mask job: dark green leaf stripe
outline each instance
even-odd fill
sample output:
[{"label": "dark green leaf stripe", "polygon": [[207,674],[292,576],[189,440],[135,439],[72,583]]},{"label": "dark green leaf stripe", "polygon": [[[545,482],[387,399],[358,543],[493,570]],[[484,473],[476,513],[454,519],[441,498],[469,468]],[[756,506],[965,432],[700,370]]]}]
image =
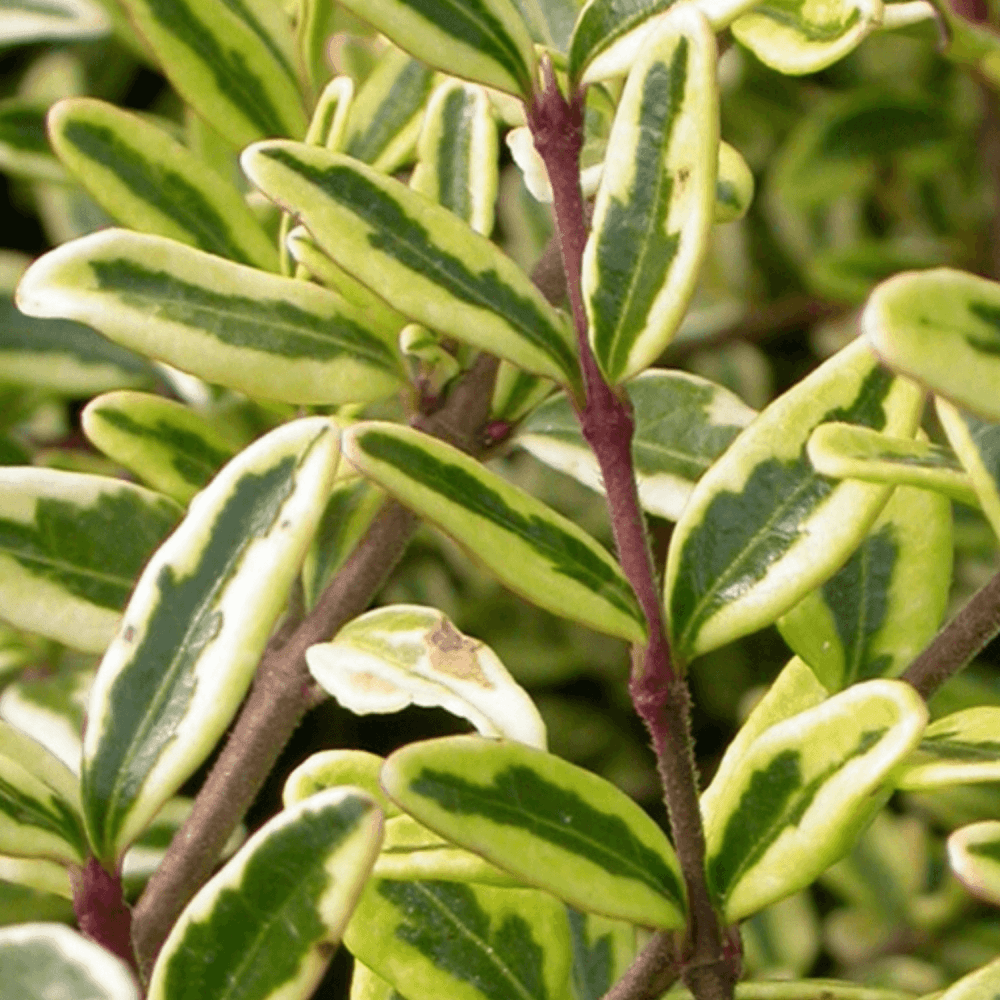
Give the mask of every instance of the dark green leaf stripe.
[{"label": "dark green leaf stripe", "polygon": [[[265,23],[261,16],[267,13],[268,5],[267,1],[248,4],[245,0],[221,0],[225,7],[234,14],[253,32],[292,81],[298,77],[289,53],[294,51],[294,45],[290,23],[282,12],[267,18]],[[277,37],[279,33],[285,43],[285,48],[278,44]]]},{"label": "dark green leaf stripe", "polygon": [[533,54],[530,37],[517,9],[509,0],[347,0],[344,5],[419,59],[434,67],[519,95],[531,95]]},{"label": "dark green leaf stripe", "polygon": [[547,781],[527,766],[511,766],[495,775],[492,785],[480,785],[449,772],[426,768],[410,780],[410,791],[437,802],[445,811],[459,815],[481,816],[502,827],[514,827],[586,859],[613,875],[635,880],[683,905],[684,893],[677,877],[659,854],[638,840],[620,816],[599,811],[574,792]]},{"label": "dark green leaf stripe", "polygon": [[0,148],[7,147],[20,153],[28,153],[38,155],[52,155],[49,147],[45,129],[45,109],[17,100],[0,101]]},{"label": "dark green leaf stripe", "polygon": [[937,412],[950,442],[968,473],[979,504],[995,531],[1000,535],[1000,424],[984,420],[977,416],[953,406],[938,396],[935,401]]},{"label": "dark green leaf stripe", "polygon": [[961,732],[947,732],[925,737],[920,746],[920,751],[930,753],[939,757],[961,761],[1000,761],[1000,740],[978,740],[974,742],[961,740]]},{"label": "dark green leaf stripe", "polygon": [[441,111],[441,130],[442,140],[438,149],[437,172],[438,202],[468,222],[471,218],[471,193],[470,188],[471,172],[472,118],[475,108],[475,99],[464,90],[454,89],[448,93]]},{"label": "dark green leaf stripe", "polygon": [[965,846],[965,850],[972,856],[985,858],[995,862],[1000,863],[1000,839],[989,842],[977,843],[970,843]]},{"label": "dark green leaf stripe", "polygon": [[887,730],[883,728],[864,732],[856,746],[839,761],[807,782],[803,781],[801,769],[802,752],[792,750],[782,751],[764,768],[752,774],[738,805],[727,821],[719,850],[708,860],[708,873],[711,890],[723,901],[737,881],[755,865],[788,827],[797,825],[824,784],[847,762],[866,753],[884,736]]},{"label": "dark green leaf stripe", "polygon": [[653,16],[669,8],[676,0],[594,0],[590,0],[578,17],[574,28],[569,51],[569,74],[572,81],[579,81],[588,64],[600,53]]},{"label": "dark green leaf stripe", "polygon": [[[86,837],[79,816],[55,795],[47,795],[44,800],[29,793],[4,776],[4,763],[0,758],[0,849],[17,854],[25,853],[7,842],[4,827],[8,822],[22,828],[18,832],[23,839],[25,827],[33,828],[60,839],[70,847],[63,857],[74,857],[81,862],[86,855]],[[41,853],[48,853],[41,842],[38,847]]]},{"label": "dark green leaf stripe", "polygon": [[98,101],[76,99],[58,103],[49,116],[49,129],[57,154],[107,212],[132,229],[175,238],[206,251],[246,264],[277,270],[277,253],[236,189],[226,183],[193,154],[160,129],[134,115]]},{"label": "dark green leaf stripe", "polygon": [[[280,201],[287,203],[285,172],[307,183],[300,190],[321,199],[315,209],[305,196],[286,206],[298,214],[325,251],[348,270],[381,293],[394,308],[429,327],[481,345],[542,374],[576,382],[578,367],[569,335],[559,319],[523,275],[486,240],[471,231],[445,209],[431,204],[393,179],[382,176],[351,159],[304,146],[270,143],[251,147],[243,157],[244,167],[257,185]],[[511,350],[511,345],[481,332],[494,314],[530,350]],[[346,231],[327,218],[322,202],[328,202],[340,209],[336,218],[360,221],[363,234]],[[494,263],[478,272],[466,263],[466,253]],[[386,281],[387,263],[401,276],[396,281]],[[451,299],[458,306],[450,316]],[[274,164],[286,169],[274,172]]]},{"label": "dark green leaf stripe", "polygon": [[[522,541],[557,573],[598,594],[619,611],[641,623],[642,619],[630,587],[611,561],[600,557],[596,550],[560,524],[555,515],[546,519],[536,514],[529,515],[513,508],[497,490],[460,464],[443,460],[415,442],[400,439],[398,435],[368,429],[353,439],[364,454],[389,465],[414,482],[448,499],[470,514],[487,521]],[[447,532],[448,524],[441,524]]]},{"label": "dark green leaf stripe", "polygon": [[[322,905],[338,877],[329,868],[330,859],[351,840],[366,835],[374,848],[378,826],[371,830],[375,803],[359,794],[336,792],[301,804],[290,814],[281,814],[252,839],[203,892],[197,917],[183,914],[154,970],[149,992],[150,1000],[259,1000],[298,986],[290,995],[308,996],[329,959],[346,914],[337,913],[333,926]],[[368,872],[366,867],[342,873],[344,882],[359,884]]]},{"label": "dark green leaf stripe", "polygon": [[285,56],[275,57],[271,41],[263,41],[260,26],[250,26],[241,14],[230,9],[231,0],[132,0],[125,0],[124,5],[162,62],[164,72],[185,99],[233,142],[244,144],[266,136],[304,136],[307,122],[297,94],[294,77],[288,74]]},{"label": "dark green leaf stripe", "polygon": [[803,16],[804,0],[767,0],[753,8],[753,13],[772,21],[776,24],[792,30],[805,41],[812,43],[826,43],[835,41],[860,21],[860,11],[855,7],[844,20],[821,23],[806,20]]}]

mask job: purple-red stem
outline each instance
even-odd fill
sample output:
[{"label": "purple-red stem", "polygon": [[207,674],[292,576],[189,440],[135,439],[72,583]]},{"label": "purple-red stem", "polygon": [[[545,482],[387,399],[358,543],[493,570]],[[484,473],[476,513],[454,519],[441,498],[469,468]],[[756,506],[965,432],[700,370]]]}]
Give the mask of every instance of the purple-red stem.
[{"label": "purple-red stem", "polygon": [[[579,184],[579,156],[583,140],[584,92],[576,92],[568,102],[559,89],[550,63],[544,65],[544,89],[528,110],[528,122],[551,183],[556,226],[577,337],[584,388],[584,402],[577,401],[577,414],[583,434],[599,463],[619,559],[646,618],[648,637],[645,646],[634,648],[630,692],[637,711],[651,735],[675,843],[688,894],[689,917],[686,940],[678,958],[684,981],[699,1000],[731,1000],[737,975],[730,942],[725,937],[709,893],[705,876],[705,844],[698,800],[697,776],[690,725],[690,700],[686,683],[673,666],[662,603],[637,490],[631,446],[634,430],[631,404],[607,385],[590,348],[581,284],[582,262],[587,233],[582,195]],[[629,1000],[643,996],[649,985],[642,974],[629,979]],[[669,950],[664,946],[659,955],[665,960]]]},{"label": "purple-red stem", "polygon": [[80,931],[86,936],[119,957],[132,969],[137,969],[131,945],[131,912],[124,901],[121,877],[107,872],[95,858],[90,857],[83,867],[70,868],[70,878],[73,894],[73,904]]}]

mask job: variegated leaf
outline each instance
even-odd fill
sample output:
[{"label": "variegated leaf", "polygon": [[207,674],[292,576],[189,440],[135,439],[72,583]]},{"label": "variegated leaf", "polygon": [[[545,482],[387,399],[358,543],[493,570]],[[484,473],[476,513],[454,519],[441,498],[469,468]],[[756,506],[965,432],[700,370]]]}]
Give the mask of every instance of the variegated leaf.
[{"label": "variegated leaf", "polygon": [[409,324],[400,331],[399,347],[407,362],[411,373],[411,380],[423,397],[441,397],[450,382],[462,372],[459,359],[445,348],[440,338],[421,324]]},{"label": "variegated leaf", "polygon": [[969,476],[951,449],[921,439],[891,437],[868,428],[835,422],[819,425],[809,440],[807,453],[815,469],[824,475],[839,479],[850,478],[876,483],[911,486],[936,491],[968,505],[977,506],[978,501]]},{"label": "variegated leaf", "polygon": [[302,576],[305,602],[308,608],[314,607],[326,586],[353,551],[381,509],[386,499],[384,492],[363,479],[349,479],[336,483],[328,501],[303,564]]},{"label": "variegated leaf", "polygon": [[704,810],[708,879],[728,921],[737,920],[806,886],[847,851],[885,797],[879,793],[891,770],[917,745],[927,720],[927,708],[911,686],[900,681],[876,680],[855,685],[816,706],[772,726],[751,742],[728,781]]},{"label": "variegated leaf", "polygon": [[483,736],[509,738],[543,750],[546,746],[546,727],[532,701],[488,645],[460,633],[440,610],[414,605],[392,605],[371,611],[346,624],[331,642],[312,646],[305,652],[310,671],[321,686],[355,714],[395,712],[411,704],[426,707],[440,707],[471,722]]},{"label": "variegated leaf", "polygon": [[1000,536],[1000,423],[986,421],[973,414],[955,407],[940,397],[935,397],[936,411],[951,445],[965,469],[974,491],[975,502],[982,510],[996,533]]},{"label": "variegated leaf", "polygon": [[[988,821],[963,827],[953,832],[948,838],[947,845],[949,865],[961,882],[976,896],[996,906],[1000,906],[1000,821]],[[995,988],[1000,988],[1000,971],[991,984]]]},{"label": "variegated leaf", "polygon": [[[626,384],[625,389],[633,408],[635,427],[632,448],[640,501],[646,510],[673,521],[679,517],[697,481],[757,414],[733,393],[702,378],[679,370],[648,370]],[[535,408],[518,430],[516,442],[543,462],[580,480],[592,489],[604,490],[596,458],[584,440],[570,400],[562,393]]]},{"label": "variegated leaf", "polygon": [[364,313],[339,296],[311,284],[269,274],[216,257],[165,238],[112,229],[100,232],[57,248],[34,263],[18,286],[18,307],[34,316],[71,318],[89,323],[117,342],[211,381],[263,398],[298,403],[335,403],[368,401],[388,394],[399,385],[400,369],[394,351],[377,332],[371,332]]},{"label": "variegated leaf", "polygon": [[213,254],[267,270],[277,270],[278,256],[273,244],[237,189],[161,128],[135,114],[98,99],[72,98],[56,103],[48,117],[49,137],[62,163],[110,215],[131,229],[171,238]]},{"label": "variegated leaf", "polygon": [[505,889],[452,881],[401,881],[373,878],[366,888],[344,936],[345,946],[362,962],[397,990],[423,1000],[548,1000],[566,995],[570,973],[570,941],[564,906],[549,895],[532,890]]},{"label": "variegated leaf", "polygon": [[[51,150],[45,132],[45,107],[37,102],[20,98],[12,98],[0,101],[0,167],[4,172],[36,180],[43,180],[64,183],[67,179],[65,171]],[[2,25],[3,11],[0,9],[0,44],[2,44]]]},{"label": "variegated leaf", "polygon": [[609,919],[596,914],[586,914],[568,908],[568,915],[573,951],[572,983],[574,1000],[601,1000],[623,976],[635,957],[637,950],[637,929],[628,923]]},{"label": "variegated leaf", "polygon": [[155,489],[185,505],[208,482],[236,450],[229,439],[218,430],[210,420],[185,405],[151,394],[123,391],[102,395],[92,400],[81,414],[81,428],[94,446]]},{"label": "variegated leaf", "polygon": [[232,460],[191,504],[187,517],[149,563],[125,612],[123,624],[103,660],[90,695],[83,761],[83,797],[89,835],[96,855],[109,866],[204,759],[230,721],[248,687],[261,652],[286,599],[328,495],[338,458],[336,427],[325,417],[295,421],[270,432]]},{"label": "variegated leaf", "polygon": [[53,923],[27,923],[0,929],[0,966],[4,994],[24,1000],[48,1000],[57,996],[61,1000],[140,1000],[141,994],[130,972],[123,962],[99,945],[63,924]]},{"label": "variegated leaf", "polygon": [[374,26],[379,31],[424,63],[447,72],[526,99],[532,95],[535,60],[531,37],[513,0],[345,0],[343,6]]},{"label": "variegated leaf", "polygon": [[181,516],[179,507],[165,497],[122,481],[100,476],[36,468],[0,467],[0,601],[6,621],[84,651],[102,653],[113,636],[122,610],[145,562]]},{"label": "variegated leaf", "polygon": [[938,1000],[985,1000],[1000,991],[1000,958],[990,963],[961,978],[942,993],[938,994]]},{"label": "variegated leaf", "polygon": [[477,232],[488,237],[494,227],[494,206],[498,189],[498,157],[497,126],[486,91],[480,87],[448,79],[435,89],[427,108],[418,142],[416,167],[410,181],[410,186],[448,209],[471,226]]},{"label": "variegated leaf", "polygon": [[531,374],[507,362],[501,362],[496,379],[490,414],[492,419],[513,424],[531,412],[553,392],[554,387],[550,381]]},{"label": "variegated leaf", "polygon": [[579,377],[573,337],[565,318],[547,302],[526,276],[506,255],[450,212],[400,183],[350,158],[300,144],[274,142],[255,145],[242,154],[243,168],[254,183],[284,208],[299,216],[321,247],[335,262],[386,299],[394,309],[434,330],[492,352],[534,372],[576,387]]},{"label": "variegated leaf", "polygon": [[458,736],[412,744],[389,756],[382,773],[382,784],[391,797],[419,821],[452,842],[476,852],[504,870],[559,897],[575,907],[646,926],[677,927],[684,923],[684,889],[674,851],[662,831],[633,801],[604,779],[554,756],[516,743]]},{"label": "variegated leaf", "polygon": [[817,425],[830,421],[856,423],[899,436],[915,433],[923,398],[917,387],[882,370],[865,342],[858,340],[848,346],[767,407],[699,481],[672,537],[667,565],[666,596],[674,647],[687,660],[772,622],[839,568],[864,537],[888,498],[892,488],[847,481],[836,483],[816,472],[806,454],[806,443]]},{"label": "variegated leaf", "polygon": [[241,146],[265,137],[303,137],[307,126],[297,85],[291,25],[280,6],[265,0],[243,0],[237,4],[228,0],[121,0],[136,27],[154,51],[166,76],[184,100],[235,145]]},{"label": "variegated leaf", "polygon": [[508,587],[543,608],[630,641],[642,641],[646,627],[632,590],[619,566],[601,546],[575,524],[489,470],[458,449],[418,431],[390,423],[368,422],[354,425],[344,433],[344,456],[364,475],[452,537]]},{"label": "variegated leaf", "polygon": [[318,100],[305,138],[306,144],[323,146],[333,151],[341,151],[355,92],[354,80],[349,76],[339,75],[326,84]]},{"label": "variegated leaf", "polygon": [[47,858],[67,864],[82,864],[87,855],[87,846],[80,806],[78,782],[72,772],[41,745],[7,723],[0,722],[0,853],[19,856]]},{"label": "variegated leaf", "polygon": [[382,816],[374,801],[354,788],[323,791],[285,810],[264,825],[187,906],[166,941],[154,967],[149,985],[148,1000],[205,1000],[209,997],[239,997],[243,1000],[308,997],[318,985],[374,862],[382,837]]},{"label": "variegated leaf", "polygon": [[592,226],[583,255],[582,289],[589,322],[590,344],[608,381],[616,385],[652,364],[674,335],[686,309],[706,251],[714,214],[719,142],[716,39],[706,19],[692,6],[683,4],[674,8],[644,45],[629,75],[614,119]]},{"label": "variegated leaf", "polygon": [[896,785],[905,790],[922,791],[950,785],[1000,781],[1000,707],[985,706],[967,709],[940,718],[929,725],[918,748],[907,759],[896,779]]},{"label": "variegated leaf", "polygon": [[[370,165],[377,170],[390,174],[412,160],[421,126],[423,115],[434,81],[434,73],[424,64],[391,45],[381,56],[377,65],[358,91],[351,107],[341,148],[347,154]],[[335,149],[331,144],[325,143],[327,149]]]},{"label": "variegated leaf", "polygon": [[393,986],[361,962],[354,959],[349,998],[353,1000],[405,1000],[399,992],[395,990]]},{"label": "variegated leaf", "polygon": [[721,141],[719,146],[713,222],[717,224],[730,222],[743,218],[752,203],[755,189],[755,183],[752,171],[740,152],[728,143]]},{"label": "variegated leaf", "polygon": [[0,13],[0,46],[4,47],[39,41],[53,40],[82,41],[102,36],[108,33],[111,26],[108,16],[96,0],[26,0],[4,0]]},{"label": "variegated leaf", "polygon": [[880,0],[764,0],[732,22],[731,31],[736,39],[767,65],[783,74],[804,74],[816,72],[827,67],[852,51],[874,29],[881,24],[883,5]]},{"label": "variegated leaf", "polygon": [[344,749],[323,751],[313,754],[291,772],[283,785],[282,802],[286,809],[310,796],[327,789],[350,785],[360,788],[376,802],[387,820],[401,815],[401,811],[386,795],[379,782],[379,777],[385,758],[365,751]]},{"label": "variegated leaf", "polygon": [[[0,883],[4,883],[8,886],[17,886],[48,897],[56,897],[68,905],[72,915],[71,901],[73,893],[68,871],[65,865],[42,858],[27,858],[0,856]],[[22,920],[2,922],[27,922],[32,919],[43,919],[28,913]]]},{"label": "variegated leaf", "polygon": [[1000,301],[1000,284],[965,272],[941,268],[900,274],[877,286],[861,316],[861,329],[874,349],[889,367],[915,378],[950,401],[989,420],[1000,420]]},{"label": "variegated leaf", "polygon": [[921,489],[899,486],[861,544],[836,574],[777,621],[779,630],[793,650],[807,662],[827,688],[834,692],[863,679],[898,676],[933,638],[944,616],[951,586],[953,550],[951,505],[947,497]]}]

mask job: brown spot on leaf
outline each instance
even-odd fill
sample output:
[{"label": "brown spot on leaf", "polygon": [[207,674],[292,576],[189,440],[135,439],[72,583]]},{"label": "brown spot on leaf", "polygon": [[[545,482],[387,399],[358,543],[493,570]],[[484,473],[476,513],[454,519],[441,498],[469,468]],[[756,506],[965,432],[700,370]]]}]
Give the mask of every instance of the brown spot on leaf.
[{"label": "brown spot on leaf", "polygon": [[432,666],[436,671],[453,676],[461,680],[471,681],[487,689],[494,687],[481,668],[475,655],[482,643],[463,635],[447,619],[442,619],[438,626],[427,635],[427,645],[429,658]]},{"label": "brown spot on leaf", "polygon": [[358,692],[377,694],[389,694],[398,690],[397,686],[373,674],[365,672],[356,672],[351,675],[350,683]]}]

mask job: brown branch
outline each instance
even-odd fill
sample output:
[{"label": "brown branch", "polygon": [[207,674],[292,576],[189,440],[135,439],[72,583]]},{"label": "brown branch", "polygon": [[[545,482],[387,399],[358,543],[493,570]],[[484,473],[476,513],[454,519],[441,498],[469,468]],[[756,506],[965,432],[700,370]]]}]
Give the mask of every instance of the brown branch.
[{"label": "brown branch", "polygon": [[[306,666],[305,653],[310,646],[326,640],[368,606],[403,553],[418,519],[395,501],[388,500],[366,534],[311,611],[284,642],[271,642],[266,650],[250,692],[218,758],[197,797],[192,812],[174,838],[164,860],[148,884],[133,913],[132,939],[141,972],[147,977],[158,952],[180,912],[210,875],[227,840],[249,808],[306,711],[321,700]],[[479,430],[487,418],[498,361],[482,354],[468,373],[458,382],[438,412],[415,421],[422,429],[469,450],[477,450]]]},{"label": "brown branch", "polygon": [[[567,101],[559,90],[550,64],[544,65],[545,91],[537,95],[528,113],[528,123],[552,184],[555,215],[570,302],[573,311],[586,398],[576,406],[582,432],[599,463],[619,559],[646,619],[648,638],[644,646],[634,646],[630,690],[635,708],[651,733],[675,844],[687,889],[689,912],[687,936],[680,957],[681,975],[698,1000],[731,1000],[736,974],[706,882],[704,841],[690,723],[690,700],[686,683],[673,666],[660,593],[638,497],[631,446],[634,426],[630,404],[606,383],[590,348],[581,285],[581,263],[588,234],[579,182],[579,155],[582,144],[582,91]],[[639,975],[632,981],[637,993],[623,993],[622,1000],[643,996],[648,984]]]},{"label": "brown branch", "polygon": [[658,1000],[678,978],[679,972],[678,948],[675,933],[660,930],[655,934],[619,981],[604,996],[601,1000]]},{"label": "brown branch", "polygon": [[1000,571],[977,592],[958,613],[937,635],[930,644],[909,666],[900,678],[913,686],[924,699],[929,699],[942,684],[963,669],[1000,631]]}]

